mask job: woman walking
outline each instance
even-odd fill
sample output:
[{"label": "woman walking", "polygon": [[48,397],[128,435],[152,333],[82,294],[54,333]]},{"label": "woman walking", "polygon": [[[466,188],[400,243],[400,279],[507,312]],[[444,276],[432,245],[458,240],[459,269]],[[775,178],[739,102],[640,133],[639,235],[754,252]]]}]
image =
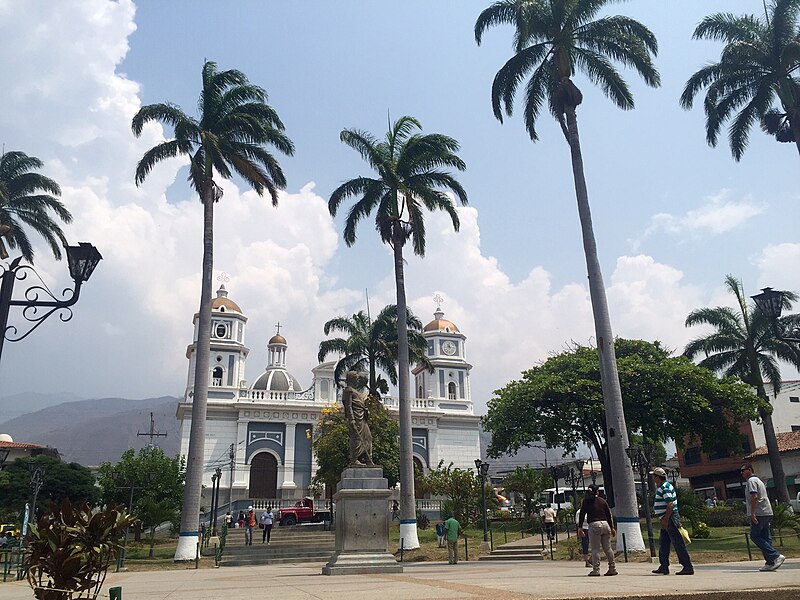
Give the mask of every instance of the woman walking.
[{"label": "woman walking", "polygon": [[[608,562],[608,569],[605,576],[613,576],[618,574],[615,564],[615,558],[611,547],[610,538],[616,534],[609,506],[605,500],[598,495],[598,486],[593,484],[588,487],[586,496],[582,502],[577,522],[582,523],[586,518],[589,528],[589,539],[592,558],[592,571],[587,575],[592,576],[600,576],[600,547],[602,547]],[[581,526],[578,531],[579,537],[585,537],[585,532]]]}]

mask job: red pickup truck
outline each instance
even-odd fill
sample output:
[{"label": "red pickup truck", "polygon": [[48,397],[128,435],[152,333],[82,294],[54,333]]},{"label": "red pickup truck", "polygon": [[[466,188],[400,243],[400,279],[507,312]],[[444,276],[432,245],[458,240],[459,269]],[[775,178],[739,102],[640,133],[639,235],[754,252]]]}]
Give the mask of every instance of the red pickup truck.
[{"label": "red pickup truck", "polygon": [[293,507],[283,508],[278,511],[277,521],[283,526],[289,526],[301,523],[318,523],[331,520],[331,514],[329,510],[314,511],[314,500],[308,497],[301,500],[297,501]]}]

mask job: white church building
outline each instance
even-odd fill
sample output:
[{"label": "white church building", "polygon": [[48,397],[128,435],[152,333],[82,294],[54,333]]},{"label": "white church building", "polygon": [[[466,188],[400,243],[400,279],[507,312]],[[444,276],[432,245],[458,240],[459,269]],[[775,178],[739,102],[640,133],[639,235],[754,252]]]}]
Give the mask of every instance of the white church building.
[{"label": "white church building", "polygon": [[[268,358],[266,367],[250,385],[245,376],[249,350],[245,344],[247,318],[237,303],[230,299],[223,284],[213,300],[210,365],[204,464],[204,505],[209,505],[213,472],[221,468],[220,501],[251,499],[297,499],[309,494],[309,485],[317,468],[310,443],[322,407],[339,400],[333,376],[335,362],[325,362],[312,369],[310,385],[304,385],[288,371],[288,341],[279,331],[267,342]],[[427,356],[434,369],[433,374],[419,366],[413,369],[415,398],[412,407],[413,459],[424,472],[442,462],[464,469],[474,469],[474,460],[480,457],[479,417],[474,414],[470,383],[471,366],[466,359],[466,336],[437,308],[433,318],[424,328],[423,334],[428,343]],[[188,453],[196,356],[198,314],[194,314],[194,341],[187,349],[189,364],[187,388],[176,412],[181,423],[181,455]],[[395,413],[399,412],[398,398],[384,397],[384,403]]]}]

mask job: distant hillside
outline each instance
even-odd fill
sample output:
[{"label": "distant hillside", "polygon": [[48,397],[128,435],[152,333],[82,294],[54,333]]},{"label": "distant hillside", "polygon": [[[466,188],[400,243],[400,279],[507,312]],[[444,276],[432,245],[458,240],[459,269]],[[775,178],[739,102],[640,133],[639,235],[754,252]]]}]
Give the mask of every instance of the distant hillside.
[{"label": "distant hillside", "polygon": [[176,455],[179,449],[179,423],[174,415],[179,398],[166,396],[141,400],[109,398],[68,402],[35,411],[0,423],[0,433],[10,434],[15,441],[52,446],[58,449],[65,461],[92,466],[104,461],[116,461],[127,448],[142,448],[150,441],[146,436],[137,437],[137,432],[149,432],[151,410],[155,420],[155,427],[158,432],[167,433],[167,437],[154,438],[154,442],[164,450],[167,455]]},{"label": "distant hillside", "polygon": [[68,402],[74,402],[84,399],[74,394],[68,393],[37,393],[29,392],[0,397],[0,421],[6,421],[34,411]]}]

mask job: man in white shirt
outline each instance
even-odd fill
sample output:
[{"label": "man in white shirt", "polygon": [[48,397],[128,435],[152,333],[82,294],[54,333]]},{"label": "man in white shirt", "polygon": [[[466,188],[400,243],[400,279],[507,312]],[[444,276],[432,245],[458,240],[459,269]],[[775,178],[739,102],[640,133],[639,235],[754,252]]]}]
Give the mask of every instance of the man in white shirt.
[{"label": "man in white shirt", "polygon": [[750,521],[750,536],[752,540],[761,550],[766,562],[764,566],[758,570],[762,571],[775,571],[783,564],[785,557],[773,548],[770,527],[773,516],[773,510],[768,497],[765,485],[758,477],[754,475],[751,463],[744,463],[740,470],[742,476],[746,481],[746,489],[747,497],[746,504],[748,517]]},{"label": "man in white shirt", "polygon": [[266,510],[262,513],[261,518],[261,523],[263,527],[262,543],[266,543],[269,544],[274,520],[272,512],[271,505],[269,505]]},{"label": "man in white shirt", "polygon": [[545,529],[547,533],[548,540],[554,539],[555,535],[555,524],[556,514],[555,510],[551,506],[547,506],[543,511],[542,515]]}]

